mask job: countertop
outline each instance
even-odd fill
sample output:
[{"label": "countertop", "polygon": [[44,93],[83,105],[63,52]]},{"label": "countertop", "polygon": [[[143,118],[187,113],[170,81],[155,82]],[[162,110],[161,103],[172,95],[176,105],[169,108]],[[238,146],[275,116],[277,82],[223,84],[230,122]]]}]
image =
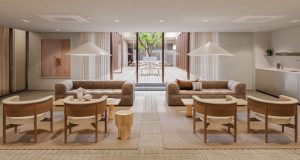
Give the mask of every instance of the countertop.
[{"label": "countertop", "polygon": [[285,67],[282,69],[278,69],[275,67],[256,67],[256,69],[268,70],[273,71],[283,72],[296,73],[300,73],[300,69],[298,68],[289,68]]}]

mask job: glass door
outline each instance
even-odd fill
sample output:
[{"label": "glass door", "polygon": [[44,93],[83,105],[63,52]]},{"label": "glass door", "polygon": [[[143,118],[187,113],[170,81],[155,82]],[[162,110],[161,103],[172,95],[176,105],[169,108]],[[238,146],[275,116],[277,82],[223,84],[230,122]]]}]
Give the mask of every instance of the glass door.
[{"label": "glass door", "polygon": [[189,79],[189,59],[187,55],[189,51],[189,32],[124,32],[120,33],[114,33],[112,37],[113,63],[113,80],[124,80],[135,83],[138,83],[143,86],[158,86],[169,81],[174,81],[177,79]]},{"label": "glass door", "polygon": [[113,79],[116,80],[125,80],[129,82],[136,83],[136,77],[137,71],[136,67],[137,63],[136,61],[137,53],[136,55],[137,50],[136,39],[136,33],[134,32],[123,32],[121,33],[113,33],[112,36],[112,58],[113,68],[112,66],[113,72]]},{"label": "glass door", "polygon": [[139,32],[137,35],[138,46],[137,63],[137,73],[138,83],[163,83],[164,81],[164,55],[163,44],[164,36],[163,38],[164,33],[160,32]]}]

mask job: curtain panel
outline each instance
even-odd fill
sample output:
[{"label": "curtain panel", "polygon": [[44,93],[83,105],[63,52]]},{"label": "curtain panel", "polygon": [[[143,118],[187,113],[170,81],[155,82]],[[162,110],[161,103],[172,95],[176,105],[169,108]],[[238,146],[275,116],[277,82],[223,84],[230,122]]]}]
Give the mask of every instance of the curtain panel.
[{"label": "curtain panel", "polygon": [[[190,73],[191,79],[215,80],[219,80],[219,57],[217,56],[196,56],[192,58],[190,58]],[[193,32],[195,33],[191,33],[190,40],[190,51],[191,51],[209,42],[214,42],[212,43],[218,44],[218,33],[214,32]]]},{"label": "curtain panel", "polygon": [[0,97],[9,93],[9,28],[7,27],[0,27]]},{"label": "curtain panel", "polygon": [[[84,72],[82,79],[87,80],[109,80],[110,78],[110,56],[90,56],[88,57],[80,57],[83,68],[82,66],[81,72]],[[81,44],[83,44],[89,42],[93,43],[97,46],[103,49],[108,52],[110,52],[110,33],[104,32],[88,32],[84,33],[81,33]]]}]

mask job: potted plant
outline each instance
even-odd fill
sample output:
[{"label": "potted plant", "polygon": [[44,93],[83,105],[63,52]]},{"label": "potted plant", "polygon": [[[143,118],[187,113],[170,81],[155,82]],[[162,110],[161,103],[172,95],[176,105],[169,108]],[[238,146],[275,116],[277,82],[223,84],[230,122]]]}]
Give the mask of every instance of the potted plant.
[{"label": "potted plant", "polygon": [[273,50],[272,49],[268,49],[266,50],[267,56],[272,56],[273,54]]}]

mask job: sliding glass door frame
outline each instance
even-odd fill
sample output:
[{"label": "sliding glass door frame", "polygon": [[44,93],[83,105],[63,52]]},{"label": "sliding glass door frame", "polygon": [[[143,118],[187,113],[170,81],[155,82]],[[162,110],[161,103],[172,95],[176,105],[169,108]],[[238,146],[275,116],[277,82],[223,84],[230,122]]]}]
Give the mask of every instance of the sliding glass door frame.
[{"label": "sliding glass door frame", "polygon": [[138,43],[138,38],[139,34],[140,33],[136,32],[136,83],[139,83],[138,78],[139,80],[139,76],[137,75],[139,75],[138,70],[139,72],[138,63],[139,59],[138,61],[139,54]]},{"label": "sliding glass door frame", "polygon": [[[187,64],[186,68],[187,76],[187,80],[190,80],[190,56],[187,55],[186,61],[187,60],[186,66]],[[190,51],[190,32],[186,33],[188,34],[187,45],[188,45],[187,49],[187,53],[191,52]]]},{"label": "sliding glass door frame", "polygon": [[[139,39],[139,32],[135,32],[136,38],[135,40],[136,44],[136,55],[135,59],[136,63],[135,70],[135,76],[136,80],[135,81],[136,83],[140,83],[139,80],[139,67],[138,63],[139,59]],[[159,83],[165,83],[165,32],[161,32],[162,34],[162,42],[161,46],[162,50],[162,69],[161,80],[163,80]],[[114,79],[113,74],[113,54],[112,49],[113,51],[113,44],[112,46],[113,40],[112,32],[110,32],[110,55],[111,53],[110,60],[110,80],[112,80]],[[188,81],[190,78],[190,58],[188,55],[186,58],[186,70],[187,74],[186,74]],[[190,52],[190,32],[188,32],[188,40],[187,38],[188,46],[188,52]]]},{"label": "sliding glass door frame", "polygon": [[[136,65],[137,63],[136,68],[136,83],[139,83],[138,78],[139,80],[139,67],[138,63],[139,59],[139,39],[138,41],[139,36],[139,32],[136,32]],[[162,79],[161,83],[164,83],[164,72],[165,68],[164,70],[165,65],[164,64],[165,62],[164,55],[165,57],[164,52],[164,32],[160,32],[162,33],[162,45],[161,43],[162,47],[162,73],[161,77],[162,75],[161,79]]]}]

